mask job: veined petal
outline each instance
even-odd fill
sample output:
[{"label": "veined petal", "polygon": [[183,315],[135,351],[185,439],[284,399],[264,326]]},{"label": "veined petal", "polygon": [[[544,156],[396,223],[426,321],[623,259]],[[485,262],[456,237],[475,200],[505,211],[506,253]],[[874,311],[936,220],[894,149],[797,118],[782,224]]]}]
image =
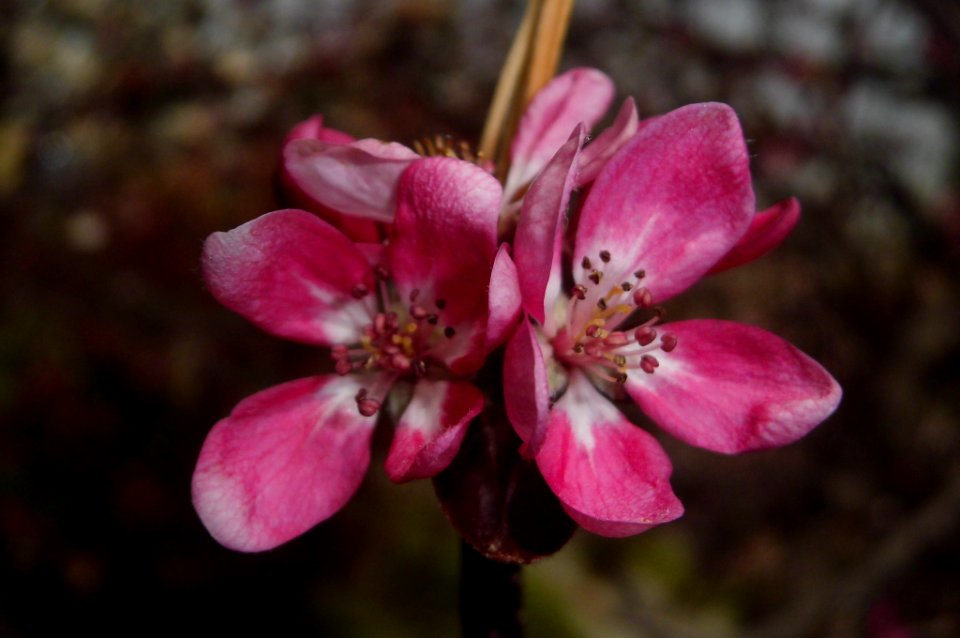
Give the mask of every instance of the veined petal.
[{"label": "veined petal", "polygon": [[402,298],[407,299],[414,289],[418,291],[418,302],[429,308],[436,306],[440,330],[451,329],[446,337],[441,337],[431,349],[431,355],[439,357],[457,374],[469,373],[479,368],[485,355],[485,330],[488,311],[487,289],[497,248],[496,227],[502,188],[494,177],[478,166],[454,158],[436,157],[415,161],[402,176],[398,185],[397,214],[388,250],[389,268]]},{"label": "veined petal", "polygon": [[791,197],[775,204],[762,212],[757,212],[745,234],[738,242],[709,272],[716,273],[750,262],[766,254],[778,246],[794,228],[800,216],[800,204],[796,198]]},{"label": "veined petal", "polygon": [[578,160],[577,185],[583,185],[594,180],[604,165],[638,130],[639,120],[634,100],[631,96],[625,100],[613,124],[602,132],[599,136],[587,145],[581,153]]},{"label": "veined petal", "polygon": [[385,465],[389,478],[397,483],[433,476],[446,468],[456,455],[470,422],[483,409],[484,399],[480,391],[469,383],[461,381],[436,381],[421,379],[416,384],[412,399],[399,420]]},{"label": "veined petal", "polygon": [[677,344],[671,352],[656,355],[660,364],[652,374],[631,370],[626,386],[627,392],[654,421],[677,438],[696,446],[723,453],[735,453],[784,445],[801,438],[833,412],[841,399],[840,386],[818,363],[783,339],[758,328],[733,322],[710,320],[694,320],[664,324],[663,330],[677,336]]},{"label": "veined petal", "polygon": [[[284,193],[291,204],[295,207],[305,209],[316,214],[352,239],[358,241],[376,242],[381,239],[378,223],[369,219],[344,215],[330,208],[304,191],[293,177],[285,160],[281,165],[280,177]],[[339,130],[323,127],[323,116],[315,115],[293,127],[285,139],[284,145],[296,140],[310,139],[334,145],[345,145],[355,141],[353,137]]]},{"label": "veined petal", "polygon": [[609,77],[597,70],[588,68],[577,68],[556,77],[534,96],[520,121],[511,149],[511,168],[505,185],[506,201],[533,178],[567,140],[576,126],[582,122],[589,131],[606,112],[614,93],[614,86]]},{"label": "veined petal", "polygon": [[531,185],[523,200],[522,210],[517,226],[514,244],[517,268],[524,309],[542,324],[546,323],[546,307],[551,309],[560,292],[563,223],[571,192],[576,182],[577,158],[586,133],[580,124],[567,141],[547,164]]},{"label": "veined petal", "polygon": [[578,371],[574,371],[566,392],[552,408],[544,442],[535,458],[546,481],[572,518],[587,530],[599,535],[616,537],[632,535],[677,518],[683,513],[682,505],[673,492],[669,482],[672,466],[665,452],[651,435],[631,423]]},{"label": "veined petal", "polygon": [[525,444],[526,451],[532,454],[539,449],[546,430],[550,408],[550,393],[545,360],[534,329],[528,321],[524,321],[517,329],[506,346],[504,358],[503,388],[505,407],[508,419]]},{"label": "veined petal", "polygon": [[489,308],[486,335],[486,348],[487,352],[491,351],[502,343],[509,335],[511,330],[515,327],[520,316],[521,304],[521,297],[516,266],[510,256],[508,243],[503,243],[498,250],[493,265],[491,273],[488,298],[488,304]]},{"label": "veined petal", "polygon": [[392,221],[395,207],[396,185],[400,175],[407,166],[419,156],[413,151],[399,144],[380,142],[376,140],[360,140],[346,145],[311,139],[297,139],[284,146],[284,167],[294,185],[322,205],[339,213],[386,222]]},{"label": "veined petal", "polygon": [[312,214],[300,210],[288,209],[265,214],[230,231],[213,233],[206,240],[202,259],[205,281],[218,301],[272,334],[309,343],[328,344],[356,342],[359,338],[361,327],[369,323],[373,312],[370,299],[356,300],[350,292],[360,283],[372,291],[374,283],[372,270],[363,254],[341,233]]},{"label": "veined petal", "polygon": [[242,401],[229,416],[216,424],[205,441],[193,476],[192,489],[194,505],[203,523],[214,538],[229,548],[250,552],[271,549],[301,534],[338,511],[352,496],[360,484],[369,462],[369,443],[375,419],[359,415],[354,398],[361,385],[361,377],[351,375],[346,377],[322,376],[295,380],[260,392]]},{"label": "veined petal", "polygon": [[[729,250],[745,232],[754,212],[754,196],[751,186],[747,150],[735,113],[725,104],[708,103],[685,106],[642,125],[636,135],[603,167],[586,198],[578,226],[573,264],[574,280],[584,282],[589,274],[580,264],[585,256],[595,263],[603,250],[613,258],[604,267],[604,279],[615,285],[621,281],[630,281],[634,272],[641,269],[647,273],[643,283],[658,304],[694,283]],[[582,311],[589,312],[596,298],[607,291],[596,286]]]}]

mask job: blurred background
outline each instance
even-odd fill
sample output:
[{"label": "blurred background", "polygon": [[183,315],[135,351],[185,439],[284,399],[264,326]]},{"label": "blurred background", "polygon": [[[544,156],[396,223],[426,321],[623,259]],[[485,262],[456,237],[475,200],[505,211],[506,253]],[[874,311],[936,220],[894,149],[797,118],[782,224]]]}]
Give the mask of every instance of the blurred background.
[{"label": "blurred background", "polygon": [[[260,556],[231,553],[211,540],[191,510],[188,485],[196,456],[209,427],[243,397],[274,384],[314,373],[328,358],[322,351],[268,337],[220,306],[205,292],[197,263],[204,238],[276,208],[273,181],[280,144],[290,126],[316,112],[352,135],[407,142],[439,132],[477,139],[501,64],[523,7],[507,0],[273,0],[166,0],[6,0],[0,31],[0,215],[0,636],[33,636],[82,629],[143,634],[271,630],[272,635],[403,637],[456,635],[457,538],[439,510],[429,482],[393,487],[381,471],[389,432],[378,438],[371,471],[357,496],[333,519],[286,546]],[[824,364],[846,389],[839,411],[806,439],[785,449],[734,457],[717,456],[661,437],[674,461],[674,488],[688,509],[685,518],[632,539],[612,540],[579,533],[561,553],[525,570],[529,637],[944,637],[960,635],[960,185],[958,163],[960,8],[950,0],[579,0],[561,68],[590,64],[607,72],[646,116],[698,101],[728,101],[739,114],[750,145],[759,206],[796,194],[805,214],[786,244],[762,260],[703,282],[670,305],[671,317],[717,317],[756,324],[786,337]]]}]

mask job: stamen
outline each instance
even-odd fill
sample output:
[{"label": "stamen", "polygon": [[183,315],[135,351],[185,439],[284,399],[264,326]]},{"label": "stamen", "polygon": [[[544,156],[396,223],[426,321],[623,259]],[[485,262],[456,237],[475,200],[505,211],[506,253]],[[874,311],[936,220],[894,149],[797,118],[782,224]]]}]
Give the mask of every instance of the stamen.
[{"label": "stamen", "polygon": [[598,286],[603,276],[603,272],[598,270],[593,269],[588,276],[588,279]]},{"label": "stamen", "polygon": [[676,336],[672,334],[664,334],[661,338],[661,349],[665,352],[671,352],[676,347],[678,340]]},{"label": "stamen", "polygon": [[361,283],[354,286],[350,294],[356,299],[361,299],[369,294],[369,289],[363,284]]},{"label": "stamen", "polygon": [[573,287],[572,293],[575,298],[579,300],[584,300],[586,296],[587,289],[583,284],[578,284]]},{"label": "stamen", "polygon": [[597,302],[596,306],[602,310],[607,310],[607,303],[605,299],[601,298]]},{"label": "stamen", "polygon": [[659,365],[659,361],[655,357],[651,355],[643,355],[640,363],[640,367],[645,373],[649,374],[653,374],[655,370]]},{"label": "stamen", "polygon": [[454,328],[450,326],[448,326],[444,328],[444,336],[447,338],[451,338],[455,336],[456,332]]},{"label": "stamen", "polygon": [[592,263],[588,256],[584,256],[581,262],[581,265],[584,270],[588,270],[592,269]]},{"label": "stamen", "polygon": [[441,298],[435,301],[435,304],[438,309],[443,310],[446,306],[446,300]]},{"label": "stamen", "polygon": [[610,252],[607,250],[602,250],[599,254],[601,260],[605,263],[609,263],[611,256]]},{"label": "stamen", "polygon": [[646,275],[645,270],[641,269],[634,272],[634,277],[638,280],[642,280]]},{"label": "stamen", "polygon": [[621,288],[623,292],[628,292],[633,288],[633,284],[629,282],[624,282],[620,284],[620,288]]}]

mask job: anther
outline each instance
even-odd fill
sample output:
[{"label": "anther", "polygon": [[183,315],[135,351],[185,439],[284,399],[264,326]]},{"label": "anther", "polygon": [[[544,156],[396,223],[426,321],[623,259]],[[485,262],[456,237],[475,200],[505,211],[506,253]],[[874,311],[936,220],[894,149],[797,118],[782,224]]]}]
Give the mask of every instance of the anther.
[{"label": "anther", "polygon": [[603,273],[602,271],[592,270],[588,276],[589,280],[598,285],[602,279]]},{"label": "anther", "polygon": [[439,321],[439,317],[438,315],[434,313],[435,314],[429,314],[426,319],[429,324],[432,325],[437,325]]},{"label": "anther", "polygon": [[374,268],[375,275],[382,279],[389,279],[389,272],[383,265],[379,265]]},{"label": "anther", "polygon": [[600,329],[596,324],[591,324],[586,327],[585,332],[586,336],[595,337]]},{"label": "anther", "polygon": [[592,269],[592,263],[588,256],[584,256],[581,262],[581,265],[584,270],[588,270]]},{"label": "anther", "polygon": [[337,375],[344,376],[348,374],[352,371],[352,364],[345,358],[341,358],[336,361],[335,367],[335,371]]},{"label": "anther", "polygon": [[415,302],[416,301],[418,297],[420,292],[419,289],[415,288],[410,292],[409,296],[409,300],[411,304]]},{"label": "anther", "polygon": [[443,310],[446,306],[446,300],[441,298],[441,299],[436,299],[435,304],[438,309]]},{"label": "anther", "polygon": [[605,299],[602,298],[597,301],[597,307],[601,310],[606,310],[608,306],[607,307],[607,303]]},{"label": "anther", "polygon": [[583,284],[578,284],[573,287],[572,294],[579,300],[584,300],[586,296],[587,289]]},{"label": "anther", "polygon": [[661,349],[665,352],[671,352],[676,347],[678,340],[676,336],[672,334],[666,334],[661,337]]},{"label": "anther", "polygon": [[600,259],[605,263],[609,263],[611,256],[610,252],[607,250],[602,250],[599,254]]},{"label": "anther", "polygon": [[617,384],[621,385],[625,384],[628,378],[627,374],[623,372],[618,372],[614,378]]},{"label": "anther", "polygon": [[644,287],[640,287],[633,291],[633,302],[637,307],[648,308],[652,305],[652,295],[648,289]]},{"label": "anther", "polygon": [[646,275],[645,270],[641,269],[634,272],[634,277],[639,280],[642,280],[645,276]]},{"label": "anther", "polygon": [[357,399],[358,412],[363,416],[368,417],[375,415],[381,405],[380,401],[368,398]]},{"label": "anther", "polygon": [[653,342],[657,335],[656,330],[648,326],[643,326],[636,329],[634,336],[637,342],[642,346],[646,346]]},{"label": "anther", "polygon": [[412,318],[418,321],[422,320],[428,317],[429,313],[422,306],[416,305],[412,305],[409,310],[410,314]]},{"label": "anther", "polygon": [[456,333],[455,329],[450,326],[448,326],[444,328],[444,336],[447,338],[452,338]]},{"label": "anther", "polygon": [[613,359],[613,363],[619,368],[624,368],[627,364],[627,360],[625,356],[621,354],[617,354],[619,355],[614,355]]},{"label": "anther", "polygon": [[578,342],[572,347],[572,351],[577,354],[582,354],[584,351],[584,347],[583,343]]},{"label": "anther", "polygon": [[350,294],[356,299],[361,299],[369,293],[369,289],[365,285],[361,283],[354,286]]},{"label": "anther", "polygon": [[620,287],[623,292],[628,292],[633,289],[633,285],[629,282],[624,282],[620,284]]},{"label": "anther", "polygon": [[427,371],[427,367],[426,362],[422,359],[417,359],[412,362],[412,367],[415,373],[418,377],[422,377],[426,375]]},{"label": "anther", "polygon": [[652,374],[659,365],[658,360],[654,357],[650,355],[644,355],[641,359],[640,366],[643,371],[648,374]]}]

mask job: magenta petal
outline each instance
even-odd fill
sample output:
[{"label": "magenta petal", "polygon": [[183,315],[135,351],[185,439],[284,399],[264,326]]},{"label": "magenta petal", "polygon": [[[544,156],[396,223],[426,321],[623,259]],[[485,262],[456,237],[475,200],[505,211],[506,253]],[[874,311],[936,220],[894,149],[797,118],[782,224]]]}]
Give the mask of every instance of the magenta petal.
[{"label": "magenta petal", "polygon": [[750,262],[768,253],[780,244],[794,228],[800,216],[800,205],[797,199],[791,197],[757,213],[747,231],[739,241],[709,272],[716,273]]},{"label": "magenta petal", "polygon": [[578,68],[557,76],[534,96],[520,122],[511,147],[511,168],[505,190],[509,200],[515,190],[529,182],[556,153],[559,148],[565,143],[576,126],[582,122],[589,131],[606,112],[614,93],[613,83],[606,75],[594,69]]},{"label": "magenta petal", "polygon": [[421,478],[432,477],[447,467],[456,455],[470,422],[483,409],[484,401],[482,393],[470,383],[459,381],[436,381],[421,379],[416,383],[412,400],[404,411],[397,425],[391,447],[386,462],[386,471],[390,479],[399,483]]},{"label": "magenta petal", "polygon": [[536,455],[536,461],[545,479],[571,517],[587,530],[599,535],[618,537],[636,534],[683,515],[683,507],[673,492],[669,482],[672,466],[665,452],[651,435],[631,423],[578,372],[573,372],[567,391],[553,407],[543,445]]},{"label": "magenta petal", "polygon": [[360,140],[347,145],[324,142],[314,139],[299,139],[286,144],[283,155],[284,169],[294,185],[321,205],[340,213],[385,222],[393,221],[397,180],[405,168],[419,156],[411,150],[397,143],[385,143],[374,140]]},{"label": "magenta petal", "polygon": [[516,325],[520,316],[521,298],[516,267],[509,253],[509,245],[504,243],[499,248],[495,258],[491,273],[488,300],[489,310],[487,324],[485,349],[489,352],[501,344],[509,335],[511,331]]},{"label": "magenta petal", "polygon": [[354,138],[348,134],[335,129],[325,127],[323,124],[324,121],[322,115],[315,115],[305,120],[298,123],[289,131],[284,141],[284,144],[300,139],[313,139],[336,144],[348,144],[354,141]]},{"label": "magenta petal", "polygon": [[562,237],[564,217],[576,179],[575,172],[579,150],[585,136],[584,128],[581,124],[570,136],[533,182],[524,198],[514,242],[516,262],[524,309],[543,325],[548,311],[552,314],[552,307],[560,292]]},{"label": "magenta petal", "polygon": [[370,322],[372,307],[370,299],[358,300],[350,292],[360,283],[372,291],[374,284],[372,270],[363,254],[341,233],[310,213],[292,209],[267,213],[228,232],[215,232],[206,239],[203,255],[204,277],[212,293],[222,304],[247,318],[261,328],[276,335],[309,343],[329,344],[358,342],[361,328]]},{"label": "magenta petal", "polygon": [[496,229],[501,193],[501,188],[497,179],[478,166],[454,158],[438,157],[415,161],[402,176],[398,185],[397,214],[388,250],[388,265],[401,297],[406,300],[414,290],[418,291],[417,303],[438,315],[437,337],[431,346],[430,355],[442,359],[457,375],[472,372],[481,366],[485,353],[485,330],[488,311],[487,289],[497,248]]},{"label": "magenta petal", "polygon": [[[585,256],[596,263],[602,250],[610,253],[612,260],[604,269],[605,282],[632,281],[633,273],[641,268],[647,273],[644,282],[658,304],[694,283],[736,243],[746,230],[755,211],[747,151],[737,117],[727,105],[712,103],[686,106],[643,124],[638,132],[603,168],[587,196],[579,222],[574,255],[574,279],[579,282],[587,280],[581,261]],[[588,311],[593,299],[582,307]]]},{"label": "magenta petal", "polygon": [[503,388],[505,407],[508,419],[520,437],[525,442],[527,451],[535,453],[541,445],[549,416],[550,404],[550,393],[545,360],[535,331],[528,321],[524,321],[518,328],[506,346],[504,359]]},{"label": "magenta petal", "polygon": [[661,331],[677,336],[677,344],[671,353],[655,353],[660,364],[652,375],[636,369],[630,372],[626,390],[647,414],[663,428],[681,440],[716,452],[731,453],[781,446],[801,438],[833,412],[841,399],[840,386],[818,363],[783,339],[758,328],[733,322],[710,320],[695,320],[664,324]]},{"label": "magenta petal", "polygon": [[260,392],[239,403],[229,417],[218,422],[208,435],[199,457],[192,481],[193,503],[203,523],[214,538],[226,547],[249,552],[271,549],[301,534],[338,511],[352,496],[360,484],[369,462],[369,443],[375,419],[359,415],[354,397],[360,386],[360,377],[321,376],[296,380]]},{"label": "magenta petal", "polygon": [[637,111],[633,98],[626,98],[613,124],[587,145],[580,155],[578,162],[577,183],[583,185],[593,181],[604,165],[638,130],[639,122]]}]

